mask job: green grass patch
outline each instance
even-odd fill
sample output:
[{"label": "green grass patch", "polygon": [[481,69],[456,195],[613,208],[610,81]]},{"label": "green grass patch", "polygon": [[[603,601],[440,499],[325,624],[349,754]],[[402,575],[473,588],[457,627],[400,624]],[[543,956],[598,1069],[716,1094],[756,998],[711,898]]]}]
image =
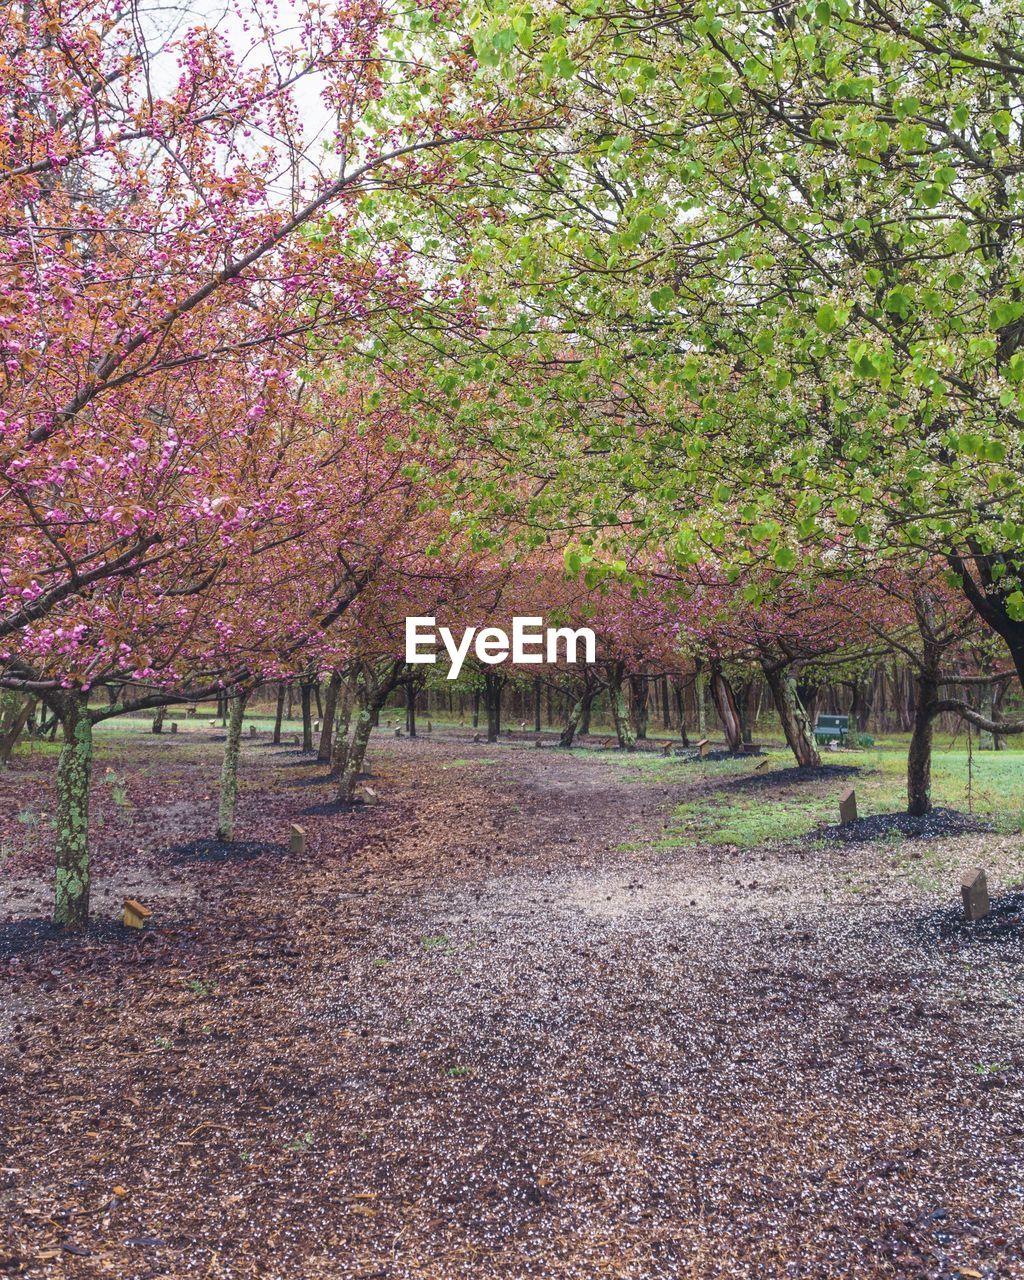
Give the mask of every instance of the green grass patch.
[{"label": "green grass patch", "polygon": [[[935,805],[974,813],[993,822],[997,830],[1008,834],[1024,829],[1024,752],[1016,750],[972,752],[970,786],[967,754],[962,736],[956,746],[937,746],[932,759],[932,798]],[[863,816],[902,810],[906,805],[906,757],[903,749],[893,750],[889,743],[870,749],[843,752],[835,761],[858,766],[862,772],[850,781],[857,791],[859,813]]]},{"label": "green grass patch", "polygon": [[793,798],[770,797],[763,794],[746,795],[719,794],[681,804],[675,810],[663,844],[668,847],[699,842],[710,844],[752,848],[771,840],[795,839],[809,833],[817,826],[835,819],[835,805],[833,799],[816,796]]}]

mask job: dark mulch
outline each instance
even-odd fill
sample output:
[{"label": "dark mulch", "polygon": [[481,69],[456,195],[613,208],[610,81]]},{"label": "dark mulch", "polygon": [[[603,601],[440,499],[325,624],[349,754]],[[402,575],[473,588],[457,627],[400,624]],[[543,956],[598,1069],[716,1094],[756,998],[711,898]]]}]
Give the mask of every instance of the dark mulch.
[{"label": "dark mulch", "polygon": [[990,914],[977,921],[966,921],[961,907],[943,907],[931,912],[920,921],[919,933],[931,942],[986,944],[1009,944],[1019,952],[1018,959],[1024,959],[1024,891],[1017,891],[992,898]]},{"label": "dark mulch", "polygon": [[[695,763],[700,764],[730,760],[755,759],[759,757],[764,757],[767,753],[762,748],[755,746],[741,752],[733,752],[723,749],[716,749],[701,756],[696,747],[684,747],[674,744],[673,755],[682,759],[689,763]],[[658,749],[662,749],[664,744],[659,744]]]},{"label": "dark mulch", "polygon": [[873,815],[848,824],[831,826],[819,829],[808,836],[808,840],[828,840],[843,843],[864,843],[886,838],[893,833],[909,838],[934,839],[953,836],[989,832],[993,830],[992,826],[974,816],[940,806],[924,816],[913,816],[903,812]]},{"label": "dark mulch", "polygon": [[174,846],[168,850],[173,862],[178,864],[201,863],[242,863],[269,857],[279,858],[288,850],[285,844],[256,840],[219,841],[215,839],[196,839]]},{"label": "dark mulch", "polygon": [[846,765],[823,765],[816,768],[793,767],[779,770],[770,770],[735,776],[729,776],[721,780],[721,790],[755,790],[776,791],[792,785],[803,785],[816,782],[837,782],[860,773],[860,766]]},{"label": "dark mulch", "polygon": [[[54,957],[54,963],[67,954],[79,955],[86,953],[106,952],[112,945],[134,947],[151,942],[154,936],[152,930],[141,931],[125,927],[119,919],[93,918],[87,932],[69,932],[54,925],[50,919],[43,917],[27,917],[20,919],[0,922],[0,969],[7,963],[15,967],[20,959],[42,954]],[[49,975],[55,978],[60,976],[56,970]]]}]

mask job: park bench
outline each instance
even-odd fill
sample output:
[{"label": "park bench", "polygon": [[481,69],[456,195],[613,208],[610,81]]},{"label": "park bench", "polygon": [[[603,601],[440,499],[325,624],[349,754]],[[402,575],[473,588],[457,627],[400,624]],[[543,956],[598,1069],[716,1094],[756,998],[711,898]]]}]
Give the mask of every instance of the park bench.
[{"label": "park bench", "polygon": [[814,734],[816,742],[823,742],[836,741],[841,745],[845,744],[849,736],[849,715],[820,715],[815,719]]}]

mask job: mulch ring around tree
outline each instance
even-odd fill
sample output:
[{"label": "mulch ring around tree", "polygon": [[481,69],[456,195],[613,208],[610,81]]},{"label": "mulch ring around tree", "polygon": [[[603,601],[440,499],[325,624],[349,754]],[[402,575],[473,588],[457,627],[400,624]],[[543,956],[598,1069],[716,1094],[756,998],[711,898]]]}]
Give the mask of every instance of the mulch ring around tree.
[{"label": "mulch ring around tree", "polygon": [[807,840],[857,844],[871,842],[896,835],[913,839],[934,839],[971,834],[992,832],[993,826],[972,815],[948,808],[939,807],[920,817],[901,812],[880,814],[859,818],[854,822],[820,828],[809,834]]}]

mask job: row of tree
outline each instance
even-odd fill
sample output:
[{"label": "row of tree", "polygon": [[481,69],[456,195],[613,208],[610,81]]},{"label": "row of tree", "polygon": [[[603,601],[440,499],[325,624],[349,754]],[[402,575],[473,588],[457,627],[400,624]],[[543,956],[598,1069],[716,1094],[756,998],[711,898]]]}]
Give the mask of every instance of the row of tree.
[{"label": "row of tree", "polygon": [[[39,704],[59,730],[56,920],[80,928],[88,915],[88,799],[94,725],[113,716],[217,697],[230,699],[219,833],[233,830],[239,738],[246,700],[266,681],[297,679],[309,698],[320,680],[344,735],[327,737],[342,799],[350,798],[378,708],[404,680],[403,618],[430,613],[457,629],[534,615],[598,630],[601,665],[561,677],[571,687],[570,742],[601,687],[621,742],[632,740],[627,694],[654,673],[705,683],[731,750],[741,746],[748,688],[764,686],[797,762],[815,764],[812,689],[852,682],[894,656],[911,679],[908,805],[917,814],[929,808],[931,732],[942,714],[1006,736],[1024,724],[993,712],[1001,692],[1024,675],[1024,316],[1021,184],[1022,16],[1009,8],[872,6],[631,3],[608,15],[586,0],[418,6],[298,0],[286,31],[239,9],[238,33],[168,11],[169,29],[118,3],[0,5],[0,686],[11,695],[1,728],[12,745]],[[489,726],[500,724],[502,671],[481,674]]]}]

